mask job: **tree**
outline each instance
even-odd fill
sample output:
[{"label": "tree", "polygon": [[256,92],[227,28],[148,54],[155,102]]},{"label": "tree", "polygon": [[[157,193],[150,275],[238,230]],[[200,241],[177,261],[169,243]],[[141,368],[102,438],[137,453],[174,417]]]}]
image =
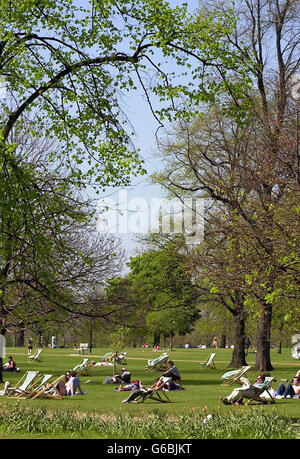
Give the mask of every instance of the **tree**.
[{"label": "tree", "polygon": [[[144,91],[151,110],[161,124],[159,118],[170,113],[167,105],[157,114],[151,102],[151,92],[161,99],[174,101],[186,92],[197,102],[212,95],[219,88],[206,76],[206,68],[216,64],[230,65],[231,56],[222,40],[232,21],[229,13],[222,16],[213,12],[207,17],[198,15],[196,19],[183,7],[171,8],[164,0],[136,1],[92,0],[83,8],[72,0],[62,0],[59,4],[53,0],[32,1],[26,0],[21,3],[2,1],[0,39],[1,47],[0,72],[5,78],[8,92],[15,102],[12,110],[2,103],[2,160],[17,170],[18,166],[7,143],[11,131],[22,123],[22,117],[30,112],[35,114],[35,122],[30,128],[36,135],[45,129],[46,135],[55,137],[65,146],[58,152],[53,152],[53,160],[63,157],[67,164],[72,157],[72,176],[79,182],[95,180],[100,186],[128,183],[130,173],[140,173],[142,169],[131,141],[132,129],[120,102],[122,94],[139,87]],[[184,79],[178,78],[192,57],[204,65],[190,70],[196,76],[206,80],[201,90],[188,84],[183,84]],[[164,58],[174,65],[172,71],[165,70],[161,64]],[[152,71],[153,83],[147,84]],[[215,17],[213,27],[210,21],[211,17]],[[159,57],[153,55],[157,49]],[[197,55],[192,54],[197,49]]]},{"label": "tree", "polygon": [[[55,289],[57,272],[65,263],[63,259],[54,267],[53,253],[58,254],[63,245],[59,235],[64,232],[70,221],[82,224],[88,219],[85,203],[77,202],[75,190],[82,190],[94,183],[102,189],[111,184],[128,184],[131,174],[143,173],[143,168],[131,141],[132,128],[122,108],[122,94],[138,86],[144,91],[151,110],[159,123],[161,118],[171,113],[168,105],[158,112],[154,109],[150,95],[170,101],[173,110],[175,100],[187,93],[197,103],[212,96],[218,88],[207,76],[207,71],[213,63],[230,65],[231,57],[221,39],[232,24],[230,15],[211,14],[217,18],[212,28],[210,17],[188,15],[185,7],[172,9],[164,0],[137,1],[93,0],[84,8],[71,0],[25,0],[20,3],[0,0],[0,75],[6,79],[7,99],[1,101],[0,166],[1,267],[0,278],[0,317],[7,317],[6,311],[11,269],[26,257],[30,257],[32,273],[22,271],[24,283],[45,296],[54,304],[58,303]],[[50,172],[43,173],[18,154],[18,146],[11,138],[24,130],[24,126],[35,137],[42,136],[58,140],[59,148],[52,151],[48,158],[54,165],[63,165],[68,171],[68,179],[64,180]],[[193,75],[202,78],[202,90],[183,83],[183,79],[160,66],[165,57],[178,69],[182,69],[192,57],[204,65],[193,68]],[[70,292],[61,293],[60,308],[71,298]],[[149,67],[152,71],[154,86],[148,85]],[[64,246],[65,257],[73,256],[73,251]],[[28,127],[27,118],[31,115],[35,119]],[[201,42],[203,51],[193,55]],[[79,251],[76,256],[89,262]],[[50,238],[55,225],[56,237]],[[154,57],[154,51],[159,51],[159,58]]]},{"label": "tree", "polygon": [[166,242],[163,247],[151,247],[143,253],[131,259],[129,263],[130,271],[128,278],[132,290],[144,314],[146,313],[146,328],[154,333],[154,341],[159,341],[158,337],[161,335],[170,337],[170,345],[172,349],[172,337],[177,333],[182,335],[191,331],[191,328],[199,317],[198,305],[197,304],[198,293],[195,288],[184,251],[187,249],[184,240],[180,237],[176,237]]},{"label": "tree", "polygon": [[[231,85],[226,73],[218,73],[224,84],[224,91],[216,97],[213,105],[206,109],[203,118],[191,125],[183,120],[177,127],[175,143],[171,139],[165,149],[166,154],[170,152],[164,174],[156,178],[174,194],[181,196],[189,194],[206,197],[219,208],[225,225],[224,229],[228,239],[227,256],[232,262],[228,268],[240,281],[241,293],[251,284],[251,295],[255,297],[259,312],[256,368],[260,370],[272,370],[270,358],[270,340],[272,313],[272,299],[276,294],[278,282],[285,282],[287,291],[297,297],[299,261],[294,249],[299,235],[298,226],[297,195],[299,188],[298,149],[299,139],[294,105],[289,93],[294,75],[300,65],[299,54],[300,39],[295,32],[298,22],[299,2],[287,0],[282,2],[266,2],[242,0],[236,6],[235,32],[227,36],[228,44],[231,48],[240,51],[240,59],[247,63],[254,89],[245,86],[243,97]],[[274,43],[275,56],[268,60],[267,51],[269,43]],[[233,70],[236,80],[242,82],[238,71]],[[286,259],[280,249],[289,251]],[[219,5],[220,10],[224,10],[224,2]],[[214,6],[218,6],[218,2],[209,2]],[[248,299],[240,295],[243,303]]]}]

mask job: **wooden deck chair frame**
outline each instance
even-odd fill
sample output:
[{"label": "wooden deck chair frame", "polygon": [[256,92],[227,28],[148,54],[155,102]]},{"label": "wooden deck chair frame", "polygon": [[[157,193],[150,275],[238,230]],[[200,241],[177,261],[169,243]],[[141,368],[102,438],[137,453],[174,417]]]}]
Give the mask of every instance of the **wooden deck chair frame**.
[{"label": "wooden deck chair frame", "polygon": [[[275,404],[276,402],[269,390],[271,384],[274,379],[274,377],[269,377],[265,379],[265,384],[257,393],[257,394],[249,398],[245,405],[246,406],[255,401],[264,404]],[[267,399],[261,397],[261,394],[266,391],[269,395],[271,400]],[[242,398],[246,398],[247,397],[242,397],[236,401],[235,404],[239,404]]]},{"label": "wooden deck chair frame", "polygon": [[38,349],[36,353],[34,355],[30,355],[27,357],[31,360],[29,361],[36,361],[41,362],[41,359],[39,357],[42,351],[42,349]]},{"label": "wooden deck chair frame", "polygon": [[[229,386],[240,379],[251,367],[252,366],[244,366],[239,369],[227,372],[222,377],[223,380],[224,378],[224,382],[220,385],[223,386]],[[225,376],[228,375],[228,377]]]},{"label": "wooden deck chair frame", "polygon": [[[164,390],[162,389],[165,387],[167,383],[171,381],[173,379],[170,377],[163,377],[159,378],[162,382],[162,384],[156,389],[152,392],[149,391],[146,395],[142,395],[133,402],[137,403],[140,399],[142,403],[146,400],[149,399],[157,401],[161,403],[171,403],[171,401]],[[164,398],[162,396],[163,394]]]},{"label": "wooden deck chair frame", "polygon": [[160,356],[152,360],[151,363],[146,366],[146,371],[153,371],[157,370],[160,371],[164,371],[168,369],[167,363],[169,356],[167,353],[165,353]]},{"label": "wooden deck chair frame", "polygon": [[33,387],[25,392],[24,394],[20,395],[19,399],[20,398],[26,398],[26,399],[30,398],[41,390],[42,390],[45,385],[53,376],[52,374],[46,374],[42,375],[37,379],[35,387]]},{"label": "wooden deck chair frame", "polygon": [[215,353],[211,353],[206,360],[207,361],[201,362],[200,363],[200,368],[204,368],[203,367],[207,368],[216,369],[215,362],[214,364],[214,359],[216,354]]},{"label": "wooden deck chair frame", "polygon": [[[31,387],[37,377],[39,372],[35,371],[29,370],[22,376],[15,386],[16,387],[10,388],[8,390],[9,392],[7,396],[12,398],[15,396],[19,397],[22,394]],[[29,380],[27,384],[26,383],[26,379],[29,378]],[[32,373],[31,378],[30,377],[30,373]]]},{"label": "wooden deck chair frame", "polygon": [[55,391],[55,387],[60,380],[65,376],[63,375],[62,375],[47,385],[45,386],[40,390],[32,397],[30,399],[32,400],[36,398],[42,398],[59,399],[63,399],[63,396],[57,392],[54,394],[52,394],[46,393],[53,388]]}]

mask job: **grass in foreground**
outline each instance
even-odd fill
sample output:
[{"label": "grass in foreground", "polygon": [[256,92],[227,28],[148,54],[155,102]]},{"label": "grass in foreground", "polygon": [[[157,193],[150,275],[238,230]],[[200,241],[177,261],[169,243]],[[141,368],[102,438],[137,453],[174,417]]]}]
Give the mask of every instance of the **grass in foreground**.
[{"label": "grass in foreground", "polygon": [[290,419],[276,414],[275,410],[266,416],[263,408],[252,408],[247,412],[239,407],[233,412],[222,414],[216,412],[206,414],[197,410],[191,413],[178,416],[165,415],[158,409],[143,417],[133,417],[128,414],[117,416],[103,416],[92,414],[73,413],[60,411],[51,413],[44,410],[34,410],[17,405],[11,409],[6,408],[0,412],[0,437],[12,435],[29,436],[42,436],[72,438],[127,439],[247,439],[300,439],[300,432]]}]

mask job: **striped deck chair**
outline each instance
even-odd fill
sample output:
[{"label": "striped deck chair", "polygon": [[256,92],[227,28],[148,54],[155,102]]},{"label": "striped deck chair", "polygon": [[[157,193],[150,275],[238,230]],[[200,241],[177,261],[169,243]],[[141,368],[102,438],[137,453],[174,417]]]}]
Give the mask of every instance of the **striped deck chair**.
[{"label": "striped deck chair", "polygon": [[239,380],[251,367],[252,366],[244,366],[239,369],[230,371],[229,371],[222,375],[221,379],[224,380],[221,386],[228,386]]},{"label": "striped deck chair", "polygon": [[109,352],[104,355],[103,356],[101,360],[101,362],[103,365],[107,364],[108,366],[108,364],[112,365],[116,354],[114,353],[116,352]]},{"label": "striped deck chair", "polygon": [[169,355],[167,353],[163,353],[163,354],[155,359],[149,361],[146,367],[146,371],[152,371],[156,370],[160,371],[164,371],[168,369],[167,364],[168,359]]},{"label": "striped deck chair", "polygon": [[216,354],[215,353],[211,353],[209,357],[204,362],[200,362],[200,368],[208,368],[215,369],[216,367],[214,362],[214,358]]},{"label": "striped deck chair", "polygon": [[88,358],[84,358],[78,365],[75,365],[72,371],[75,371],[77,374],[78,375],[82,373],[84,371],[85,371],[87,375],[87,365],[89,361],[89,359]]},{"label": "striped deck chair", "polygon": [[[257,389],[257,393],[250,398],[249,399],[245,405],[249,405],[251,402],[255,401],[259,402],[263,404],[275,404],[276,402],[270,391],[271,384],[274,379],[274,377],[266,377],[264,383],[264,385],[259,389]],[[261,397],[261,396],[265,391],[267,392],[271,400],[267,400],[267,399]]]}]

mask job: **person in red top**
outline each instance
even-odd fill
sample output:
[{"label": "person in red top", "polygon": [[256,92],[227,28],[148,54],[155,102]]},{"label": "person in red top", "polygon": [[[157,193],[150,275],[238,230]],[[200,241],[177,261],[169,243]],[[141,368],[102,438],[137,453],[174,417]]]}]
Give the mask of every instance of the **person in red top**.
[{"label": "person in red top", "polygon": [[12,356],[9,356],[9,362],[3,365],[3,366],[2,370],[5,371],[16,371],[16,365],[15,361],[14,361]]}]

